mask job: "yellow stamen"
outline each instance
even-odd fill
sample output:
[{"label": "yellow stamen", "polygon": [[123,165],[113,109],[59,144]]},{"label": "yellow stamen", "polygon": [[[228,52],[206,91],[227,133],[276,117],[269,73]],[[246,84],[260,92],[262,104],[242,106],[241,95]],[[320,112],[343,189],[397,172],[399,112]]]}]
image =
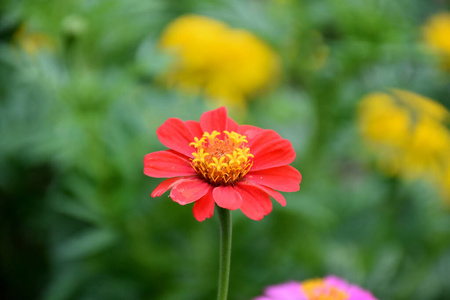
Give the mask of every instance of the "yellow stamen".
[{"label": "yellow stamen", "polygon": [[221,134],[220,132],[214,131],[211,134],[206,131],[200,139],[196,137],[194,141],[189,145],[197,148],[196,152],[192,153],[194,158],[192,159],[191,164],[198,174],[210,183],[214,185],[228,185],[232,184],[246,175],[253,164],[252,155],[248,146],[246,136],[241,135],[233,131],[231,132],[225,131]]}]

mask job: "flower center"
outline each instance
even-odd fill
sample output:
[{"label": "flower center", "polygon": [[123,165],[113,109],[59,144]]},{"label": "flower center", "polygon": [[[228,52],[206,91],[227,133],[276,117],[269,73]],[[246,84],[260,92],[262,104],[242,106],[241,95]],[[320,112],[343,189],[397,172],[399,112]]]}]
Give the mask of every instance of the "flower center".
[{"label": "flower center", "polygon": [[246,137],[235,132],[223,131],[223,139],[217,138],[222,134],[214,130],[211,134],[204,132],[203,136],[199,139],[195,136],[195,142],[189,143],[198,150],[193,153],[194,159],[192,159],[191,164],[195,171],[207,181],[214,185],[228,185],[232,184],[247,174],[253,164],[252,157],[254,157],[250,152],[250,148],[248,147]]},{"label": "flower center", "polygon": [[349,298],[349,294],[341,289],[337,287],[327,283],[320,279],[308,280],[302,283],[301,289],[307,297],[308,300],[345,300]]}]

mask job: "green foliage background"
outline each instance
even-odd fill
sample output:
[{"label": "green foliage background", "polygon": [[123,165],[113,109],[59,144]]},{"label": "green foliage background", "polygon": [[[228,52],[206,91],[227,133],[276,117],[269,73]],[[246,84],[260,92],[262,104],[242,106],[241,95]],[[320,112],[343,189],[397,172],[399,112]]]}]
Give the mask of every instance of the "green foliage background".
[{"label": "green foliage background", "polygon": [[[165,196],[154,199],[149,194],[161,180],[144,176],[142,161],[145,154],[164,149],[155,136],[157,127],[170,117],[198,120],[202,112],[215,107],[200,96],[186,95],[161,85],[157,78],[168,66],[168,58],[158,52],[157,42],[162,29],[178,16],[188,13],[206,15],[226,22],[233,27],[248,29],[269,43],[282,56],[282,76],[275,88],[252,99],[245,114],[231,113],[239,122],[275,130],[292,142],[297,153],[294,165],[304,175],[300,192],[286,194],[288,206],[275,205],[272,214],[257,222],[248,219],[239,210],[233,213],[234,230],[230,290],[230,300],[247,300],[260,294],[267,285],[335,274],[372,291],[378,299],[439,300],[450,299],[450,215],[436,191],[425,182],[406,182],[385,176],[376,169],[358,134],[356,126],[356,104],[365,94],[394,86],[428,96],[450,107],[450,78],[421,44],[421,27],[431,14],[450,9],[449,1],[391,0],[208,1],[118,0],[46,0],[1,1],[0,26],[0,275],[3,299],[118,299],[214,299],[217,285],[219,228],[216,216],[200,224],[194,219],[190,206],[180,206]],[[19,47],[15,35],[21,24],[48,37],[53,43],[52,50],[29,54]],[[324,65],[319,68],[313,64],[322,44],[317,40],[319,31],[329,52]]]}]

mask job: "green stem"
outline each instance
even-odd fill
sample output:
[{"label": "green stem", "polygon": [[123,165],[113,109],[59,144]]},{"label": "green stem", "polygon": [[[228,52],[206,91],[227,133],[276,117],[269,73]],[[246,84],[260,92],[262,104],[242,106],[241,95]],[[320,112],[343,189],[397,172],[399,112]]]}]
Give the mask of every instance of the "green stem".
[{"label": "green stem", "polygon": [[217,209],[219,217],[221,230],[220,251],[219,281],[218,284],[218,300],[227,300],[229,280],[230,269],[231,255],[232,231],[232,224],[231,211],[217,206]]}]

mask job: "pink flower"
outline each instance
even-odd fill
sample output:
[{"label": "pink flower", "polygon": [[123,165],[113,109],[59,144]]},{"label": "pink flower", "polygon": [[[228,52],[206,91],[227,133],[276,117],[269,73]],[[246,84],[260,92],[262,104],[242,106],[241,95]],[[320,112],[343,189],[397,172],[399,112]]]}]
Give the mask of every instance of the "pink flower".
[{"label": "pink flower", "polygon": [[323,279],[314,279],[301,282],[297,282],[293,281],[273,286],[266,288],[264,296],[257,297],[253,300],[376,300],[376,298],[369,292],[355,285],[349,284],[346,281],[335,276],[328,276]]},{"label": "pink flower", "polygon": [[259,220],[272,211],[271,197],[285,207],[286,199],[276,190],[284,192],[294,192],[300,190],[301,174],[289,164],[295,159],[296,154],[290,142],[282,138],[274,130],[267,130],[248,125],[238,125],[235,121],[228,117],[226,107],[206,112],[200,117],[200,121],[185,121],[175,118],[170,118],[157,129],[157,136],[161,143],[171,149],[147,154],[144,158],[144,174],[151,177],[168,178],[158,185],[152,193],[152,197],[157,197],[170,190],[170,199],[182,205],[194,202],[193,211],[194,216],[199,222],[212,217],[215,205],[232,210],[240,209],[249,218]]}]

